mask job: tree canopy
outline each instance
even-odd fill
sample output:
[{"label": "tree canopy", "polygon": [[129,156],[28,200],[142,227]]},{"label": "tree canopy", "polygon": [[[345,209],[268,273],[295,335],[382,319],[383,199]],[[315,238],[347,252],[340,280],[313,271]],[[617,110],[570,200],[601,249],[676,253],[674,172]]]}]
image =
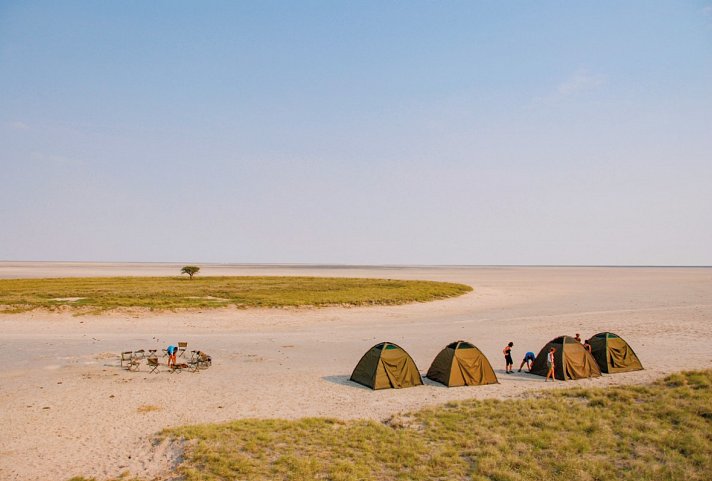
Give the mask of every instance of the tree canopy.
[{"label": "tree canopy", "polygon": [[186,266],[182,267],[181,272],[183,274],[187,274],[189,275],[191,280],[195,274],[199,272],[200,268],[201,267],[195,266],[194,266],[188,265],[190,266]]}]

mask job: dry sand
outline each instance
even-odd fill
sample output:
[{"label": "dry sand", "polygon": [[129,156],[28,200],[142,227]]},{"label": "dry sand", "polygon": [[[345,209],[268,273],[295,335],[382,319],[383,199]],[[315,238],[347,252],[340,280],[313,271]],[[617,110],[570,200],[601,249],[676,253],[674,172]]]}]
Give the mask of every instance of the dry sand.
[{"label": "dry sand", "polygon": [[[181,448],[152,441],[154,434],[165,427],[249,417],[297,418],[307,416],[382,419],[392,414],[452,400],[471,398],[508,398],[526,396],[531,390],[647,382],[674,371],[712,367],[712,268],[597,268],[377,267],[231,266],[203,265],[201,275],[313,275],[444,280],[473,285],[474,292],[456,299],[396,307],[203,311],[191,313],[123,313],[75,317],[68,313],[30,313],[0,316],[0,425],[0,478],[4,481],[65,480],[74,475],[110,477],[125,471],[148,478],[165,475]],[[456,339],[471,340],[489,357],[499,377],[499,385],[448,389],[426,380],[426,386],[401,390],[372,391],[347,381],[351,371],[362,354],[376,342],[387,340],[401,344],[412,356],[423,373],[442,346]],[[512,339],[516,368],[526,350],[538,351],[545,342],[558,335],[579,332],[585,337],[607,329],[620,334],[633,346],[647,370],[595,379],[545,385],[542,378],[525,374],[504,375],[501,348]],[[162,347],[182,340],[213,355],[213,367],[200,373],[155,374],[126,372],[118,367],[119,351]],[[88,264],[0,262],[0,277],[44,277],[102,275],[175,275],[181,266],[166,264]]]}]

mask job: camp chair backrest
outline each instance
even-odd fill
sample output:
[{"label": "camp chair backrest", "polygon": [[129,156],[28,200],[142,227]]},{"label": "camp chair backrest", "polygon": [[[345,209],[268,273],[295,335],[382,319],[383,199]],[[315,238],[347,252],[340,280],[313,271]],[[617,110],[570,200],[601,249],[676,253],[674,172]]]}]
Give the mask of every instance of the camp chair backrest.
[{"label": "camp chair backrest", "polygon": [[123,367],[125,362],[131,362],[133,358],[133,352],[131,351],[126,351],[121,353],[121,366]]}]

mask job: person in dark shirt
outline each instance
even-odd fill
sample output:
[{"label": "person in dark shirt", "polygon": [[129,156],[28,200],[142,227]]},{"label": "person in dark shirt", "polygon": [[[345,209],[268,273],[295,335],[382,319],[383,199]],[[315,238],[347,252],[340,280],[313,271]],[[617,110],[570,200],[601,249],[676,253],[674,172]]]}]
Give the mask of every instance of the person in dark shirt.
[{"label": "person in dark shirt", "polygon": [[513,346],[513,342],[510,341],[507,345],[503,350],[504,356],[505,356],[506,368],[506,373],[513,373],[513,360],[511,355],[511,351]]}]

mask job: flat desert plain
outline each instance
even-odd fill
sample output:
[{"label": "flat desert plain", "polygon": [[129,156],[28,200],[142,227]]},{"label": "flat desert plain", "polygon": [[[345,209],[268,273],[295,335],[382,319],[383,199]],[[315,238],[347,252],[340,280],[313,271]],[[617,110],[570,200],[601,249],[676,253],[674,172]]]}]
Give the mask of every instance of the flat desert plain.
[{"label": "flat desert plain", "polygon": [[[248,418],[295,418],[311,416],[384,419],[395,413],[465,398],[514,398],[528,396],[535,390],[648,382],[674,371],[712,367],[712,268],[447,267],[367,267],[202,265],[201,275],[302,275],[417,279],[458,282],[471,285],[475,291],[460,297],[436,302],[389,307],[211,310],[196,312],[122,312],[77,316],[69,312],[35,312],[0,315],[0,478],[8,481],[65,480],[74,475],[109,477],[128,471],[146,479],[164,476],[180,456],[180,445],[156,440],[154,434],[170,426]],[[347,381],[360,356],[375,343],[386,340],[399,344],[411,354],[423,374],[441,348],[455,339],[470,340],[490,358],[501,384],[448,389],[425,379],[425,386],[400,390],[372,391]],[[647,370],[578,381],[545,383],[541,377],[520,373],[505,376],[502,349],[508,341],[514,341],[515,368],[527,350],[537,352],[552,337],[579,332],[585,338],[601,331],[617,332],[632,345]],[[169,373],[127,372],[119,367],[118,353],[126,350],[159,349],[186,340],[189,349],[202,349],[213,356],[213,367],[198,373]],[[181,265],[163,264],[5,263],[0,263],[0,278],[124,275],[177,275]]]}]

